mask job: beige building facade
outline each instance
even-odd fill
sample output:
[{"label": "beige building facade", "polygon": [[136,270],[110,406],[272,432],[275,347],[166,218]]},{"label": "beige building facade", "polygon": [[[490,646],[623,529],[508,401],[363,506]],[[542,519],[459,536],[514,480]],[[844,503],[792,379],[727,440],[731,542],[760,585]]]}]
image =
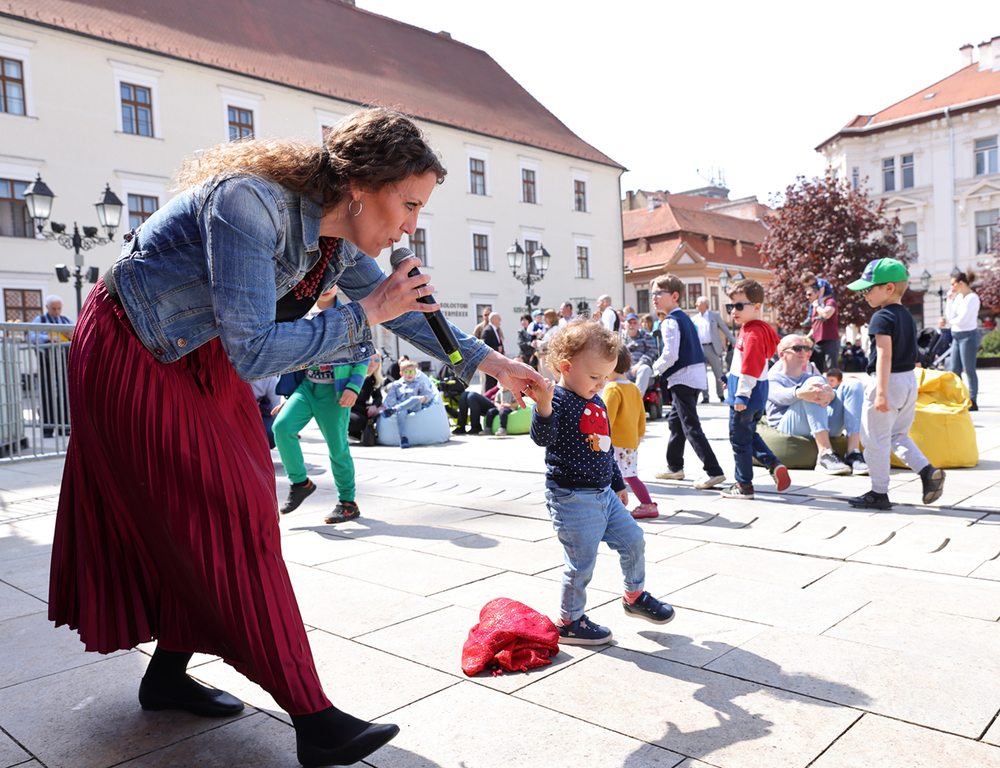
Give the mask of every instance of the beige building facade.
[{"label": "beige building facade", "polygon": [[918,257],[910,269],[912,290],[921,291],[921,277],[930,284],[923,298],[923,323],[935,326],[944,306],[941,298],[948,289],[952,270],[976,270],[977,264],[990,247],[1000,213],[1000,167],[998,163],[998,137],[1000,133],[1000,35],[976,47],[968,45],[961,48],[961,69],[948,77],[874,115],[860,115],[818,147],[840,178],[853,185],[866,184],[875,199],[886,200],[886,213],[899,217],[907,247]]},{"label": "beige building facade", "polygon": [[[127,207],[113,241],[83,252],[83,266],[105,271],[118,255],[122,235],[174,196],[171,179],[182,158],[235,136],[278,137],[320,143],[325,130],[363,103],[384,103],[415,115],[450,172],[422,213],[417,234],[408,246],[422,256],[447,316],[470,333],[484,304],[500,312],[512,339],[525,304],[525,286],[512,276],[505,252],[516,241],[523,247],[543,247],[551,256],[549,271],[531,286],[541,309],[571,299],[595,304],[599,294],[623,295],[619,176],[625,169],[571,133],[484,54],[454,40],[368,13],[349,4],[329,3],[329,34],[397,36],[409,52],[423,44],[426,58],[454,57],[457,69],[465,56],[482,63],[478,83],[424,82],[416,87],[373,50],[371,62],[311,61],[308,43],[288,52],[316,81],[288,65],[279,50],[272,59],[247,41],[245,50],[229,40],[198,38],[198,22],[170,19],[169,8],[159,11],[158,25],[71,0],[12,3],[0,11],[0,56],[5,98],[0,111],[0,281],[7,319],[31,319],[44,296],[55,292],[63,297],[65,314],[76,318],[73,284],[58,283],[53,267],[63,262],[73,269],[74,252],[32,233],[24,211],[23,188],[39,175],[55,194],[51,221],[96,227],[95,203],[107,184]],[[487,114],[449,91],[467,87],[516,111],[523,127],[502,112]],[[376,340],[391,352],[417,352],[385,331]],[[382,81],[355,83],[351,73],[380,69],[388,72]],[[294,0],[261,13],[294,15],[299,4]],[[299,32],[307,36],[310,20],[302,17]],[[224,16],[226,3],[215,2],[217,13]],[[320,78],[324,67],[340,75]],[[388,270],[388,251],[378,260]]]}]

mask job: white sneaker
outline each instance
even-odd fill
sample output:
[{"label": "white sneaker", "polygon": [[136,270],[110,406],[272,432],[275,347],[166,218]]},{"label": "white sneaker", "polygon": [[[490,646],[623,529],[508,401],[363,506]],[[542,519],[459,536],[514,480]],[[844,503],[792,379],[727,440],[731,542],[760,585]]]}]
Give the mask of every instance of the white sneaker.
[{"label": "white sneaker", "polygon": [[832,451],[826,451],[818,457],[817,465],[816,469],[831,475],[840,475],[851,474],[851,468],[842,462],[838,456]]},{"label": "white sneaker", "polygon": [[673,471],[666,467],[659,469],[655,474],[656,479],[683,480],[685,476],[683,470]]},{"label": "white sneaker", "polygon": [[711,476],[706,474],[695,481],[692,487],[699,490],[711,488],[721,483],[725,482],[726,479],[724,475]]}]

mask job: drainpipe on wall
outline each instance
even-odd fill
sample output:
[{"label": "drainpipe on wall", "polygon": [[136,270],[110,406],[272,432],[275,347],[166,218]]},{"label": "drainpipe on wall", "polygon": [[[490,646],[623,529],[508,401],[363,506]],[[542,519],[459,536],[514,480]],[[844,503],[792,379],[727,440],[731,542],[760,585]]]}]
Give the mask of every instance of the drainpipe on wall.
[{"label": "drainpipe on wall", "polygon": [[955,163],[954,140],[954,128],[950,113],[950,105],[944,108],[944,115],[948,125],[949,129],[950,169],[951,197],[951,244],[953,269],[957,267],[957,254],[956,239],[957,235],[956,212],[955,189]]}]

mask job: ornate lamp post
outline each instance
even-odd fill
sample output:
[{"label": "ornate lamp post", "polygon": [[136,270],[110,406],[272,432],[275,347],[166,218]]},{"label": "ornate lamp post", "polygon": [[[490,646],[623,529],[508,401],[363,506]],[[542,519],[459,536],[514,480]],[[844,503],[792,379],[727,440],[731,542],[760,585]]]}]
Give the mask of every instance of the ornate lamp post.
[{"label": "ornate lamp post", "polygon": [[[538,304],[540,298],[532,294],[532,283],[540,281],[549,267],[550,255],[541,244],[537,250],[526,258],[526,254],[516,239],[514,243],[507,251],[507,260],[514,277],[526,285],[525,305],[529,315],[533,306]],[[524,262],[524,274],[518,273]]]},{"label": "ornate lamp post", "polygon": [[[75,250],[75,268],[72,273],[66,265],[56,265],[55,270],[59,282],[68,282],[72,275],[75,280],[77,318],[82,308],[82,290],[84,262],[82,251],[111,242],[121,221],[123,205],[108,185],[95,205],[100,226],[106,230],[107,238],[98,236],[98,227],[84,227],[82,236],[75,221],[72,234],[67,234],[65,224],[50,222],[50,232],[44,229],[45,222],[50,219],[54,194],[42,180],[39,174],[34,182],[25,189],[25,198],[29,215],[33,220],[38,233],[47,240],[54,240],[65,248]],[[90,267],[86,272],[88,283],[96,283],[100,276],[98,267]]]}]

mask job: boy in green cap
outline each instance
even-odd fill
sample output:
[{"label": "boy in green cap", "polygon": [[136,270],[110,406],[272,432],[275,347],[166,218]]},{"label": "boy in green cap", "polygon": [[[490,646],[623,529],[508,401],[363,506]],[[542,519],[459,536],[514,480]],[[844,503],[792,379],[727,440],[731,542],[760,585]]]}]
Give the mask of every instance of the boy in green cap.
[{"label": "boy in green cap", "polygon": [[876,310],[869,323],[870,352],[867,372],[872,378],[866,388],[861,425],[861,437],[872,483],[872,491],[848,500],[853,507],[886,510],[892,507],[887,495],[891,452],[921,476],[924,504],[930,504],[942,495],[945,472],[930,464],[908,434],[913,423],[918,392],[914,371],[917,353],[917,328],[911,314],[900,302],[908,286],[908,274],[905,265],[898,260],[885,258],[869,262],[860,279],[848,285],[849,290],[859,291]]}]

